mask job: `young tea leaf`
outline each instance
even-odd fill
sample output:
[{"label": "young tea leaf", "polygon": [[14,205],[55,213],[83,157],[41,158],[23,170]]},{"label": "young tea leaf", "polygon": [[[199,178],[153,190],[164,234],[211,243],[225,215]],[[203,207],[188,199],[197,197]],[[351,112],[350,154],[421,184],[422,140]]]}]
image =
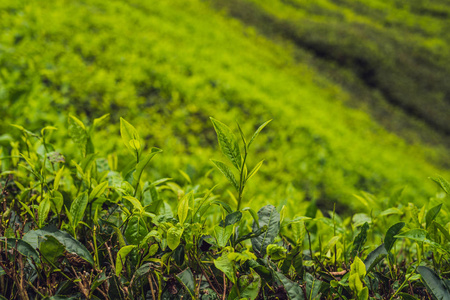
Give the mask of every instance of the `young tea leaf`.
[{"label": "young tea leaf", "polygon": [[136,169],[136,170],[133,175],[133,181],[132,185],[135,186],[139,183],[140,180],[144,170],[149,163],[155,155],[163,151],[161,149],[153,147],[150,153],[146,156],[137,164]]},{"label": "young tea leaf", "polygon": [[245,180],[247,181],[256,174],[262,165],[264,161],[265,160],[263,160],[259,162],[252,170],[248,175]]},{"label": "young tea leaf", "polygon": [[189,204],[191,200],[194,197],[193,192],[190,192],[184,196],[180,201],[179,205],[178,206],[178,215],[179,221],[181,224],[185,224],[184,223],[187,218],[189,211],[190,207]]},{"label": "young tea leaf", "polygon": [[44,224],[49,212],[51,204],[49,196],[47,195],[41,202],[39,205],[38,210],[38,221],[39,227],[42,227],[43,225]]},{"label": "young tea leaf", "polygon": [[88,202],[88,197],[86,192],[84,192],[73,201],[70,208],[70,213],[72,217],[72,224],[74,228],[76,228],[79,222],[83,220],[85,210],[87,206]]},{"label": "young tea leaf", "polygon": [[119,277],[122,271],[123,267],[123,266],[125,263],[126,258],[131,251],[137,246],[133,245],[127,245],[129,246],[122,247],[117,254],[116,262],[115,266],[116,270],[116,276],[118,276]]},{"label": "young tea leaf", "polygon": [[436,182],[445,192],[445,193],[450,194],[450,184],[447,180],[440,176],[439,176],[435,178],[431,178],[430,176],[430,179]]},{"label": "young tea leaf", "polygon": [[233,262],[229,260],[228,255],[227,253],[223,253],[222,256],[221,256],[213,261],[216,268],[223,272],[228,278],[231,282],[236,283],[236,274],[233,267]]},{"label": "young tea leaf", "polygon": [[128,122],[124,119],[120,117],[120,130],[122,139],[125,145],[130,151],[133,155],[137,156],[136,149],[131,146],[130,141],[133,140],[140,141],[140,138],[138,133],[136,129]]},{"label": "young tea leaf", "polygon": [[241,169],[242,160],[240,150],[235,136],[228,126],[215,119],[211,117],[210,119],[213,124],[215,130],[217,135],[219,146],[224,155],[230,160],[235,167],[239,170]]},{"label": "young tea leaf", "polygon": [[69,135],[74,142],[79,147],[83,154],[84,156],[86,153],[86,145],[88,137],[88,135],[86,131],[86,127],[84,125],[79,119],[74,116],[70,115],[68,121],[69,122],[68,131]]},{"label": "young tea leaf", "polygon": [[214,230],[217,242],[219,247],[225,247],[233,232],[233,226],[231,225],[224,227],[218,225],[214,227]]},{"label": "young tea leaf", "polygon": [[237,192],[239,189],[239,187],[236,179],[234,175],[227,165],[226,165],[222,162],[215,160],[211,160],[214,164],[219,170],[228,180],[233,186],[236,190]]},{"label": "young tea leaf", "polygon": [[256,130],[251,139],[249,143],[248,142],[248,147],[250,147],[250,146],[262,130],[262,129],[272,121],[272,120],[273,119],[269,120],[264,123]]},{"label": "young tea leaf", "polygon": [[180,243],[182,234],[183,234],[184,228],[180,226],[174,226],[170,228],[167,233],[167,244],[172,251],[176,249]]}]

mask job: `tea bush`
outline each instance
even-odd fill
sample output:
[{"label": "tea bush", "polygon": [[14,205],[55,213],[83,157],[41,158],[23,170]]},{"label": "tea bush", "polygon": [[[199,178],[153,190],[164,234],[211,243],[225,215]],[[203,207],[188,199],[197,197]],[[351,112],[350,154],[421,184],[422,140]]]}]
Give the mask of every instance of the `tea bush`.
[{"label": "tea bush", "polygon": [[22,137],[11,152],[1,160],[2,172],[0,177],[2,214],[0,228],[0,299],[186,299],[380,299],[448,299],[450,295],[450,227],[448,207],[444,204],[450,191],[450,184],[440,176],[433,179],[444,190],[423,207],[410,203],[403,206],[401,189],[384,201],[366,193],[360,200],[373,209],[347,217],[331,211],[326,216],[311,203],[305,213],[288,217],[286,204],[278,208],[270,204],[256,209],[248,206],[249,200],[243,192],[265,166],[262,161],[254,165],[247,160],[256,154],[253,145],[269,122],[263,123],[250,138],[240,128],[237,137],[227,125],[211,117],[220,149],[227,161],[211,160],[235,190],[229,197],[216,192],[217,185],[201,186],[183,172],[184,181],[177,182],[170,178],[151,178],[147,172],[162,155],[162,150],[148,145],[136,128],[124,119],[120,119],[121,139],[128,155],[121,157],[112,152],[106,155],[93,142],[96,131],[108,122],[108,115],[93,120],[89,127],[74,116],[69,116],[67,130],[79,155],[71,156],[56,150],[51,135],[57,128],[49,126],[36,133],[18,125],[14,125]]}]

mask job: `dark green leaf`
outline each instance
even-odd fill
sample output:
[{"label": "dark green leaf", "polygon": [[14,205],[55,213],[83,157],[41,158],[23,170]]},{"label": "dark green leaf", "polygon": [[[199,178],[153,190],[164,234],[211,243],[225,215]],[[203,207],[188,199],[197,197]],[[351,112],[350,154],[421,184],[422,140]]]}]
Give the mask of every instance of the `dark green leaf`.
[{"label": "dark green leaf", "polygon": [[279,272],[274,271],[274,274],[277,279],[281,282],[284,288],[288,295],[289,299],[294,300],[304,300],[304,294],[302,289],[299,284],[296,283],[287,278],[286,276]]},{"label": "dark green leaf", "polygon": [[275,206],[271,205],[266,205],[258,211],[259,226],[254,222],[252,228],[255,233],[259,227],[260,228],[267,225],[267,231],[259,236],[251,239],[252,244],[254,251],[262,256],[266,255],[266,250],[267,246],[273,242],[279,232],[280,226],[280,216]]},{"label": "dark green leaf", "polygon": [[227,299],[232,300],[247,299],[254,300],[258,296],[261,285],[261,278],[256,272],[252,270],[252,275],[246,275],[239,277],[239,284],[240,298],[236,289],[237,285],[233,286]]},{"label": "dark green leaf", "polygon": [[124,234],[129,244],[138,245],[143,238],[148,234],[148,230],[145,224],[145,221],[139,216],[135,215],[130,218]]},{"label": "dark green leaf", "polygon": [[194,276],[192,272],[188,267],[187,269],[180,273],[176,275],[177,280],[178,280],[189,293],[192,299],[195,299],[195,281]]},{"label": "dark green leaf", "polygon": [[415,297],[405,293],[398,293],[397,295],[401,297],[402,299],[403,300],[417,300],[419,299]]},{"label": "dark green leaf", "polygon": [[307,299],[311,300],[316,298],[318,295],[320,291],[322,282],[314,277],[314,276],[308,273],[306,273],[305,282],[306,280],[306,287]]},{"label": "dark green leaf", "polygon": [[351,257],[354,258],[362,249],[367,239],[367,230],[369,229],[369,225],[367,222],[363,224],[359,233],[355,238],[353,242],[353,248],[351,253]]},{"label": "dark green leaf", "polygon": [[391,252],[390,251],[394,245],[396,240],[395,236],[402,230],[405,225],[405,223],[404,222],[400,222],[393,225],[387,230],[386,235],[384,241],[384,246],[387,252]]},{"label": "dark green leaf", "polygon": [[47,236],[46,235],[42,241],[41,241],[39,249],[41,253],[44,257],[47,260],[52,263],[55,263],[57,259],[63,255],[65,250],[65,247],[54,237],[50,235]]},{"label": "dark green leaf", "polygon": [[367,272],[368,273],[382,260],[386,257],[388,253],[386,249],[384,244],[383,244],[379,246],[368,255],[364,262]]},{"label": "dark green leaf", "polygon": [[237,244],[248,239],[255,238],[261,235],[266,232],[268,228],[267,225],[264,226],[255,231],[253,231],[245,235],[238,238],[236,242],[236,244]]},{"label": "dark green leaf", "polygon": [[240,221],[242,217],[242,213],[240,211],[236,211],[226,216],[224,221],[221,221],[219,224],[220,226],[225,227],[230,225],[234,225],[234,224],[239,222]]},{"label": "dark green leaf", "polygon": [[[37,251],[34,249],[37,249],[37,243],[35,247],[25,240],[21,240],[13,238],[9,238],[7,239],[6,240],[8,249],[17,249],[18,252],[25,256],[30,258],[37,263],[41,262],[40,261],[39,255]],[[4,238],[0,238],[0,243],[4,244],[5,240]]]},{"label": "dark green leaf", "polygon": [[183,264],[185,260],[185,249],[184,245],[179,245],[173,252],[172,256],[176,264],[180,266],[183,265]]},{"label": "dark green leaf", "polygon": [[439,213],[441,209],[443,204],[442,203],[432,208],[427,212],[426,217],[426,228],[427,228],[431,225],[433,221],[437,216]]},{"label": "dark green leaf", "polygon": [[94,265],[93,259],[90,253],[83,244],[76,240],[69,234],[65,232],[58,230],[54,225],[48,225],[42,229],[36,230],[32,230],[28,232],[23,236],[23,240],[31,245],[34,249],[38,248],[39,242],[39,237],[43,237],[49,235],[54,237],[63,245],[64,245],[67,251],[76,254],[91,264]]},{"label": "dark green leaf", "polygon": [[241,169],[242,160],[239,147],[237,140],[235,136],[228,126],[215,119],[211,117],[212,122],[218,138],[219,146],[224,155],[230,160],[235,167],[239,170]]},{"label": "dark green leaf", "polygon": [[442,280],[434,271],[427,267],[423,266],[419,266],[418,271],[422,277],[427,288],[433,295],[436,299],[441,300],[446,300],[450,299],[450,291],[447,289]]}]

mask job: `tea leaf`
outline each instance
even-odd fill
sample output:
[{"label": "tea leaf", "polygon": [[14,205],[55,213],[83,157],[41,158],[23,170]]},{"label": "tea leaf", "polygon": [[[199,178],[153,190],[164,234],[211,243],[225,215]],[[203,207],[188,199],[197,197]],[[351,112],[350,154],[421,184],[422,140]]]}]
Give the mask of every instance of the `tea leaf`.
[{"label": "tea leaf", "polygon": [[133,206],[136,209],[140,212],[143,212],[144,210],[143,206],[142,205],[139,200],[134,197],[130,196],[125,196],[123,198],[129,201]]},{"label": "tea leaf", "polygon": [[214,230],[217,242],[219,247],[225,247],[233,232],[233,226],[231,225],[224,227],[218,225],[214,227]]},{"label": "tea leaf", "polygon": [[74,142],[74,143],[78,145],[78,146],[82,152],[83,155],[86,155],[86,145],[88,137],[85,126],[84,125],[79,119],[74,116],[70,115],[68,121],[69,122],[68,131],[69,135]]},{"label": "tea leaf", "polygon": [[311,300],[316,298],[319,294],[321,288],[322,282],[309,273],[306,273],[305,282],[306,280],[306,287],[307,299]]},{"label": "tea leaf", "polygon": [[359,233],[355,238],[353,244],[353,249],[351,253],[351,256],[354,257],[361,251],[367,239],[367,232],[369,228],[369,224],[366,222],[361,228],[361,229]]},{"label": "tea leaf", "polygon": [[119,277],[122,271],[123,267],[123,266],[125,263],[126,258],[129,254],[136,246],[134,245],[130,245],[123,247],[118,251],[116,261],[115,267],[116,275],[117,276]]},{"label": "tea leaf", "polygon": [[54,183],[53,188],[54,186],[54,190],[58,190],[59,186],[59,183],[61,179],[62,175],[64,171],[64,166],[62,166],[58,171],[56,175],[55,176]]},{"label": "tea leaf", "polygon": [[128,122],[124,119],[120,117],[120,130],[122,139],[125,145],[130,151],[134,156],[137,156],[136,149],[132,148],[130,144],[130,140],[135,140],[139,141],[140,140],[139,135],[135,128]]},{"label": "tea leaf", "polygon": [[190,192],[184,196],[180,201],[179,205],[178,206],[178,214],[179,222],[183,225],[188,215],[190,207],[189,208],[189,203],[192,198],[194,197],[193,192]]},{"label": "tea leaf", "polygon": [[396,240],[395,236],[402,230],[405,225],[405,223],[404,222],[400,222],[393,225],[387,230],[386,235],[384,241],[384,246],[387,252],[391,252],[390,251],[394,245]]},{"label": "tea leaf", "polygon": [[430,179],[436,182],[445,192],[445,193],[450,194],[450,184],[447,180],[440,176],[433,178],[430,177]]},{"label": "tea leaf", "polygon": [[228,255],[227,253],[223,253],[220,257],[214,260],[213,262],[216,268],[223,272],[228,278],[231,282],[236,283],[236,275],[235,271],[233,267],[233,262],[228,259]]},{"label": "tea leaf", "polygon": [[44,237],[44,239],[40,244],[40,245],[39,249],[41,253],[49,262],[53,263],[57,262],[55,261],[64,254],[65,249],[64,245],[59,242],[56,238],[50,235]]},{"label": "tea leaf", "polygon": [[49,197],[49,195],[47,195],[41,202],[39,205],[38,210],[38,221],[39,227],[42,227],[48,215],[50,208],[51,203]]},{"label": "tea leaf", "polygon": [[[253,269],[251,275],[246,275],[239,277],[239,284],[234,286],[233,286],[227,299],[232,300],[246,299],[253,300],[257,298],[261,287],[261,278]],[[239,295],[236,289],[238,285],[240,290]]]},{"label": "tea leaf", "polygon": [[34,248],[38,248],[39,242],[39,238],[48,235],[52,236],[58,240],[65,247],[68,252],[74,253],[81,257],[92,265],[94,265],[94,261],[91,254],[87,249],[82,243],[75,239],[69,234],[65,232],[58,230],[54,225],[49,225],[41,229],[36,230],[32,230],[26,233],[23,237],[23,241],[27,242]]},{"label": "tea leaf", "polygon": [[136,170],[133,175],[133,181],[132,185],[135,186],[139,183],[140,180],[144,170],[149,163],[155,155],[163,151],[161,149],[153,147],[150,153],[146,156],[137,164],[136,169]]},{"label": "tea leaf", "polygon": [[239,189],[239,187],[236,179],[234,175],[227,165],[226,165],[222,162],[215,160],[211,160],[219,170],[228,180],[233,186],[236,190],[237,192]]},{"label": "tea leaf", "polygon": [[432,208],[427,212],[426,217],[426,227],[428,230],[428,228],[432,223],[435,218],[436,218],[439,213],[441,209],[443,204],[442,203]]},{"label": "tea leaf", "polygon": [[183,227],[179,226],[174,226],[170,228],[167,233],[167,244],[172,251],[176,249],[180,243],[181,237],[183,233],[184,229]]},{"label": "tea leaf", "polygon": [[[284,288],[288,295],[289,299],[296,300],[304,300],[305,298],[303,291],[299,284],[296,283],[287,278],[286,276],[279,272],[274,271],[274,274],[277,279],[281,282]],[[308,297],[308,299],[312,299],[310,298]]]},{"label": "tea leaf", "polygon": [[422,277],[425,284],[428,290],[439,300],[443,300],[450,299],[450,291],[447,289],[442,280],[434,271],[427,267],[423,266],[419,266],[418,271]]},{"label": "tea leaf", "polygon": [[238,143],[235,136],[228,126],[215,119],[211,117],[210,118],[216,132],[220,148],[223,153],[232,163],[239,171],[241,168],[242,160]]},{"label": "tea leaf", "polygon": [[364,262],[367,273],[370,273],[374,267],[388,255],[388,252],[386,248],[385,244],[383,244],[379,246],[368,255]]},{"label": "tea leaf", "polygon": [[70,208],[70,213],[72,217],[72,224],[74,228],[77,227],[78,223],[82,220],[83,220],[85,210],[87,206],[88,202],[88,197],[86,192],[84,192],[73,201]]},{"label": "tea leaf", "polygon": [[225,218],[225,220],[220,222],[219,226],[225,227],[231,225],[233,225],[237,223],[241,220],[242,216],[242,213],[239,211],[237,211],[227,215]]},{"label": "tea leaf", "polygon": [[259,134],[264,127],[269,124],[272,120],[273,119],[269,120],[264,123],[256,130],[251,139],[249,143],[248,142],[248,147],[250,147],[250,146]]},{"label": "tea leaf", "polygon": [[176,278],[183,286],[189,293],[192,299],[196,299],[195,296],[195,281],[194,276],[190,268],[187,268],[187,269],[180,273],[175,276]]},{"label": "tea leaf", "polygon": [[264,161],[265,160],[263,160],[259,162],[252,170],[248,175],[245,180],[247,181],[256,174],[262,165]]},{"label": "tea leaf", "polygon": [[264,257],[266,253],[266,249],[269,244],[272,244],[276,236],[278,235],[280,227],[280,216],[275,206],[271,205],[266,205],[258,211],[259,226],[254,222],[252,226],[253,231],[255,231],[263,226],[267,226],[267,231],[261,235],[257,237],[251,239],[252,244],[254,251]]},{"label": "tea leaf", "polygon": [[89,196],[89,201],[91,201],[99,197],[105,192],[108,187],[108,182],[106,181],[97,185],[92,191]]}]

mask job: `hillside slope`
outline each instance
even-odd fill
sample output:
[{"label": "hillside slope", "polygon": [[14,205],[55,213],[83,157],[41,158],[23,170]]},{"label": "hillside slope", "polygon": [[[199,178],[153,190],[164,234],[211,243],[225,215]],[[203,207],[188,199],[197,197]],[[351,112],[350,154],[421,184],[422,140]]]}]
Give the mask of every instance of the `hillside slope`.
[{"label": "hillside slope", "polygon": [[230,15],[255,28],[261,33],[273,40],[287,42],[295,48],[296,59],[309,65],[350,93],[351,104],[363,109],[367,105],[367,111],[389,130],[394,130],[410,141],[420,140],[436,145],[450,146],[448,116],[450,112],[450,84],[447,79],[450,72],[450,39],[448,17],[450,13],[450,3],[445,1],[381,1],[377,0],[367,1],[325,0],[314,1],[282,0],[267,1],[237,0],[228,1],[214,0],[215,7],[226,10]]},{"label": "hillside slope", "polygon": [[[317,199],[324,208],[331,209],[336,202],[353,207],[362,207],[352,195],[361,190],[388,196],[393,189],[407,185],[404,201],[425,202],[437,189],[426,177],[439,173],[445,176],[450,174],[439,166],[442,154],[438,150],[407,142],[383,128],[365,112],[345,105],[353,95],[296,56],[296,50],[284,44],[278,44],[220,11],[208,1],[110,1],[90,0],[47,2],[5,0],[0,5],[0,107],[2,114],[0,133],[19,134],[8,125],[15,122],[35,131],[46,125],[54,125],[59,128],[52,138],[66,136],[67,115],[71,112],[87,122],[106,113],[111,113],[111,123],[96,135],[95,142],[106,153],[111,150],[124,148],[118,137],[118,118],[123,117],[133,123],[149,144],[162,148],[165,152],[154,164],[151,178],[172,177],[182,183],[183,178],[176,170],[181,169],[198,182],[212,187],[211,179],[202,176],[213,167],[208,159],[220,157],[215,140],[215,134],[208,117],[213,116],[237,130],[236,119],[248,135],[266,119],[275,119],[254,146],[255,156],[249,160],[255,164],[263,157],[267,160],[247,192],[258,204],[279,202],[288,198],[293,212],[306,208],[306,199]],[[11,148],[4,137],[2,145],[5,154]],[[71,150],[71,142],[62,141],[59,146]],[[445,125],[440,115],[435,117],[437,126]],[[216,171],[212,176],[217,180],[222,179]],[[282,7],[273,10],[285,14]],[[223,180],[222,191],[228,187]],[[446,113],[445,106],[438,113]]]}]

